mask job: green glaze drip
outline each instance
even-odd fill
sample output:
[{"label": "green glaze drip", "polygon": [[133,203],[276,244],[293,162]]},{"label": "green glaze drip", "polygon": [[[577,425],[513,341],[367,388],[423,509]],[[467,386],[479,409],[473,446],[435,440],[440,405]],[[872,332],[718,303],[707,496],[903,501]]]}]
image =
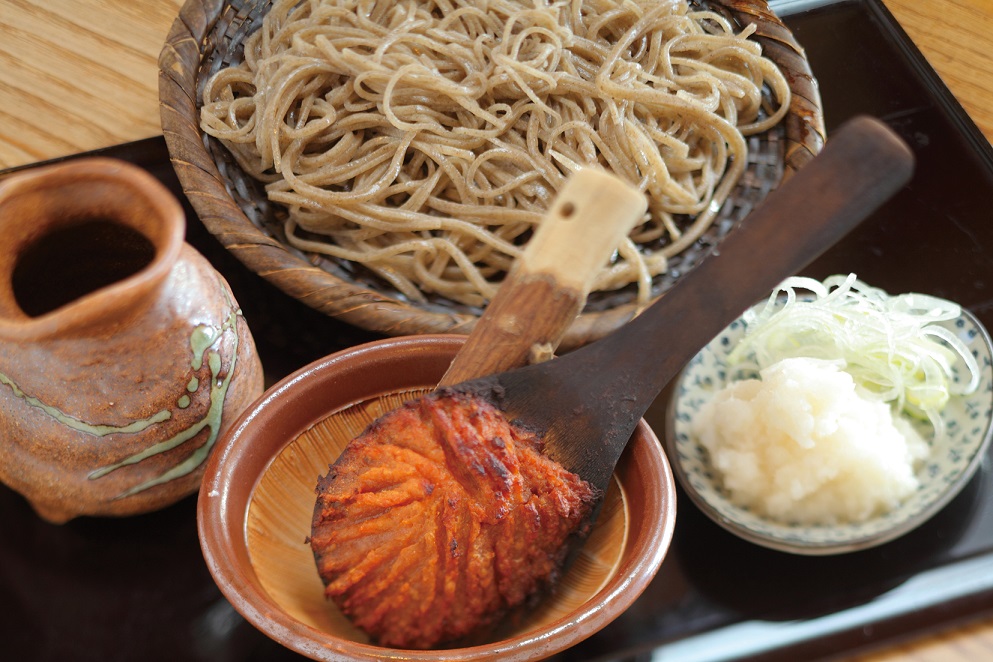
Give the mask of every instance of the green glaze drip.
[{"label": "green glaze drip", "polygon": [[220,337],[224,333],[224,328],[218,330],[208,325],[200,325],[194,329],[190,341],[193,357],[191,365],[193,370],[197,371],[202,367],[203,355]]},{"label": "green glaze drip", "polygon": [[218,373],[219,373],[222,365],[220,354],[211,352],[208,356],[208,364],[212,375],[215,380]]},{"label": "green glaze drip", "polygon": [[[132,487],[118,495],[117,499],[124,498],[189,474],[205,461],[217,438],[221,422],[223,403],[236,367],[238,346],[240,341],[237,331],[237,319],[242,311],[233,309],[220,329],[204,325],[197,326],[191,337],[192,360],[191,365],[195,370],[202,367],[205,353],[211,374],[210,385],[210,404],[205,416],[185,430],[117,463],[100,468],[89,475],[90,479],[98,479],[120,468],[137,463],[150,457],[172,450],[198,435],[203,429],[209,429],[208,439],[185,460],[156,477]],[[208,351],[223,335],[228,330],[234,331],[234,343],[230,368],[222,380],[218,378],[222,365],[222,359],[218,351]]]},{"label": "green glaze drip", "polygon": [[39,409],[52,418],[72,429],[98,436],[104,436],[117,433],[133,433],[140,432],[154,425],[170,419],[172,414],[167,410],[160,411],[148,418],[134,421],[124,426],[117,426],[88,423],[63,412],[57,408],[23,392],[7,375],[0,373],[0,383],[9,387],[14,395],[30,406]]},{"label": "green glaze drip", "polygon": [[[202,367],[205,354],[211,374],[208,410],[200,420],[175,435],[117,463],[100,468],[88,474],[91,480],[98,479],[116,470],[178,447],[196,436],[205,429],[210,429],[206,441],[185,460],[154,478],[128,489],[114,498],[121,499],[189,474],[204,462],[216,441],[220,428],[223,404],[232,378],[236,371],[237,356],[240,339],[237,329],[238,318],[243,314],[235,305],[226,288],[221,286],[230,308],[228,316],[219,329],[209,325],[199,325],[193,330],[190,340],[192,369],[196,371]],[[14,396],[71,429],[100,437],[120,433],[129,434],[138,433],[172,419],[172,411],[162,410],[149,417],[121,426],[88,423],[70,415],[26,393],[7,375],[0,373],[0,383],[10,388]],[[234,335],[229,371],[222,380],[218,378],[223,363],[219,350],[211,350],[229,329]],[[177,399],[177,406],[183,410],[191,404],[189,393],[196,393],[202,382],[194,375],[185,386],[185,393]]]}]

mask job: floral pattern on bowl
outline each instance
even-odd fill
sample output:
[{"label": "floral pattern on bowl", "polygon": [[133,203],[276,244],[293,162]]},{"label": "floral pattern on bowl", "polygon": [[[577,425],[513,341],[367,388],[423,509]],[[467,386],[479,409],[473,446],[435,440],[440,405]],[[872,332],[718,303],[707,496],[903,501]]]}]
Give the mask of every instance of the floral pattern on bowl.
[{"label": "floral pattern on bowl", "polygon": [[[945,437],[932,443],[932,452],[918,469],[919,487],[914,494],[889,513],[859,523],[817,526],[791,524],[772,520],[731,502],[710,462],[707,451],[689,434],[690,422],[700,409],[728,380],[727,356],[745,332],[746,325],[742,318],[734,321],[691,360],[680,376],[667,412],[666,447],[675,474],[693,502],[715,522],[742,538],[766,547],[799,554],[816,555],[844,553],[873,547],[905,534],[927,521],[961,491],[980,466],[993,433],[993,354],[989,333],[973,315],[964,310],[957,319],[942,323],[962,340],[976,358],[981,373],[979,388],[972,395],[952,397],[942,414],[946,429]],[[929,426],[922,424],[920,429],[926,440],[932,437]]]}]

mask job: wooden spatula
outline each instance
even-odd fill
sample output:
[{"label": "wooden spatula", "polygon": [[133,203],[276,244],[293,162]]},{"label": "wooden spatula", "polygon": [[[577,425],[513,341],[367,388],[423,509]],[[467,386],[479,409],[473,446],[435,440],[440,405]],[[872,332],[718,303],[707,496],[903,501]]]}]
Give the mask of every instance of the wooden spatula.
[{"label": "wooden spatula", "polygon": [[642,192],[608,172],[591,168],[583,168],[572,174],[555,198],[549,210],[476,324],[466,343],[438,385],[443,386],[532,363],[555,350],[569,326],[582,309],[598,273],[647,209],[647,199]]},{"label": "wooden spatula", "polygon": [[785,277],[795,274],[863,220],[908,181],[913,167],[913,155],[900,139],[879,121],[858,117],[833,135],[820,154],[772,194],[719,244],[719,248],[639,316],[607,337],[553,360],[455,385],[456,390],[473,393],[493,401],[515,420],[530,429],[544,432],[546,454],[594,485],[604,490],[617,460],[642,415],[665,386],[697,351],[749,306],[764,296]]}]

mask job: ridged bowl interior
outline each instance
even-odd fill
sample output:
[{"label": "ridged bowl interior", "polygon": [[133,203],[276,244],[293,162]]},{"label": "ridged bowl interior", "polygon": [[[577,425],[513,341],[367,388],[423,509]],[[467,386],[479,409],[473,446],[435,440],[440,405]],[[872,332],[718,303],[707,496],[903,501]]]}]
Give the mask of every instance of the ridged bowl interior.
[{"label": "ridged bowl interior", "polygon": [[198,526],[204,555],[214,579],[235,608],[253,625],[287,647],[315,659],[348,660],[395,658],[418,660],[537,660],[579,643],[620,615],[654,578],[670,544],[675,516],[675,482],[659,441],[645,422],[640,424],[615,471],[614,480],[591,536],[555,591],[522,621],[499,633],[499,638],[477,646],[433,651],[402,651],[375,646],[326,599],[308,542],[317,482],[347,443],[375,419],[410,398],[432,389],[463,342],[465,337],[446,335],[395,338],[353,348],[317,361],[272,387],[246,412],[212,454],[198,504]]}]

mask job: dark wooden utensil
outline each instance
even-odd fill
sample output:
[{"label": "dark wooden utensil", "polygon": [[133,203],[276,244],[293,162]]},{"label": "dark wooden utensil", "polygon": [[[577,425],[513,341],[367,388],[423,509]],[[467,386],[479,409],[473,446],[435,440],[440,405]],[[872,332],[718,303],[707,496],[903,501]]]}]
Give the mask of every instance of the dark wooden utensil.
[{"label": "dark wooden utensil", "polygon": [[658,394],[696,352],[755,301],[767,295],[775,285],[802,269],[870,214],[910,179],[914,159],[906,145],[881,122],[864,117],[852,120],[833,135],[819,155],[773,193],[697,267],[681,279],[676,286],[626,326],[583,348],[546,362],[456,384],[454,390],[473,393],[493,401],[519,423],[544,434],[547,454],[597,487],[605,489],[618,459],[637,423]]}]

